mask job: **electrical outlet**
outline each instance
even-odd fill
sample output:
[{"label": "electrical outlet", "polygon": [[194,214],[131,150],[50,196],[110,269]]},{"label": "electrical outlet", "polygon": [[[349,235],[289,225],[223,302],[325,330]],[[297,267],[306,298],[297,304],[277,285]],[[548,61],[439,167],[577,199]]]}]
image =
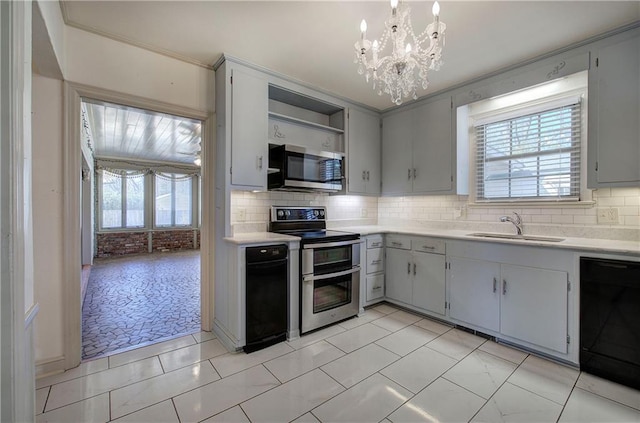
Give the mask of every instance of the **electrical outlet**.
[{"label": "electrical outlet", "polygon": [[363,218],[366,218],[368,216],[368,212],[366,208],[361,208],[360,212],[360,216]]},{"label": "electrical outlet", "polygon": [[238,221],[245,221],[246,219],[246,208],[238,208],[237,211],[237,215]]},{"label": "electrical outlet", "polygon": [[597,222],[600,224],[619,224],[619,212],[618,208],[610,207],[604,208],[597,208]]}]

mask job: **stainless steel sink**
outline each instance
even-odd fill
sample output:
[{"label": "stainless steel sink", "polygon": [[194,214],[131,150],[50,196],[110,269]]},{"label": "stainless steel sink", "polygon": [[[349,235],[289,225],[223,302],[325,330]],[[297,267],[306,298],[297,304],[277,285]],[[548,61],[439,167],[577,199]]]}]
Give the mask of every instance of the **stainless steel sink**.
[{"label": "stainless steel sink", "polygon": [[498,233],[472,233],[467,235],[469,236],[483,238],[493,238],[504,239],[521,240],[530,241],[553,242],[560,242],[564,241],[564,238],[548,237],[529,235],[504,234]]}]

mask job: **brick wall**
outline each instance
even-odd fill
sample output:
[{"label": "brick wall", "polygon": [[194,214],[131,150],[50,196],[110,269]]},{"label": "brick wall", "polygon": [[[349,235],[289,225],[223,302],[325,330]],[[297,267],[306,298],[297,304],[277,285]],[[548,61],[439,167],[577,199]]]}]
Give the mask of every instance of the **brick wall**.
[{"label": "brick wall", "polygon": [[153,251],[170,251],[177,250],[194,249],[194,230],[172,230],[170,231],[156,231],[152,233],[152,245]]},{"label": "brick wall", "polygon": [[200,230],[196,231],[196,244],[194,247],[194,230],[188,230],[145,231],[139,232],[120,232],[96,233],[96,240],[97,246],[96,257],[100,258],[133,254],[149,253],[149,232],[151,234],[152,251],[169,251],[193,249],[199,248],[200,242]]},{"label": "brick wall", "polygon": [[108,257],[122,255],[136,254],[148,252],[148,232],[119,232],[117,233],[96,233],[97,248],[96,257]]}]

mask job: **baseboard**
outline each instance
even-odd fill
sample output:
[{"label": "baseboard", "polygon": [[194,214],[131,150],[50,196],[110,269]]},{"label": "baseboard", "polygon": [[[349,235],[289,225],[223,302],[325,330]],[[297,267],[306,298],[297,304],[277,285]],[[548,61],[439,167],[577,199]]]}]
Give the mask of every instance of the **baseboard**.
[{"label": "baseboard", "polygon": [[242,350],[242,347],[238,347],[236,341],[229,336],[223,328],[219,325],[217,321],[214,320],[214,326],[213,331],[216,336],[221,343],[226,347],[228,351],[233,352],[238,352]]},{"label": "baseboard", "polygon": [[64,372],[65,370],[65,360],[64,356],[54,358],[38,362],[36,362],[36,366],[35,373],[36,379]]}]

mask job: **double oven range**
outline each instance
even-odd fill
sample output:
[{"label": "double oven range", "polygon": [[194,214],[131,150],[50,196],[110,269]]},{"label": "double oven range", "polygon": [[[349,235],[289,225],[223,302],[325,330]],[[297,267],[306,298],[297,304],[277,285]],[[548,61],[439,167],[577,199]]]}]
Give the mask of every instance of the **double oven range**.
[{"label": "double oven range", "polygon": [[269,232],[286,234],[300,237],[300,330],[302,334],[348,318],[357,315],[359,310],[360,246],[360,234],[326,230],[326,209],[322,207],[286,207],[272,206]]}]

